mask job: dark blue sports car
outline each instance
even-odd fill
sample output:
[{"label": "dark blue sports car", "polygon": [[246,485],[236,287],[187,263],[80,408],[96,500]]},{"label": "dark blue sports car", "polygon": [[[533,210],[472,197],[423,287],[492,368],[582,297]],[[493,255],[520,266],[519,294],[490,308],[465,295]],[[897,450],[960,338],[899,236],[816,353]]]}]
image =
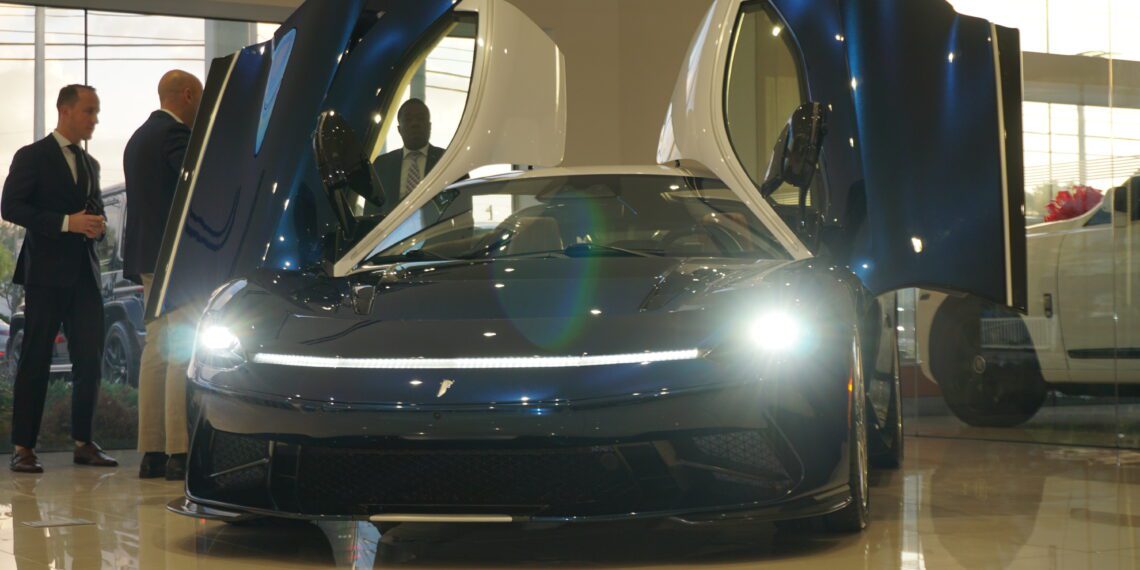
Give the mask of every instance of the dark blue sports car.
[{"label": "dark blue sports car", "polygon": [[[654,166],[563,168],[566,68],[558,46],[505,0],[307,2],[271,41],[215,62],[178,194],[148,315],[206,301],[189,376],[191,446],[185,499],[171,506],[181,513],[232,520],[256,516],[486,522],[607,520],[638,517],[789,519],[820,516],[835,530],[861,530],[868,520],[868,468],[903,460],[894,289],[918,285],[969,292],[1015,307],[1024,307],[1021,213],[1017,33],[956,14],[943,2],[717,0],[697,32],[673,96]],[[422,148],[403,103],[411,98],[427,102],[436,131]]]}]

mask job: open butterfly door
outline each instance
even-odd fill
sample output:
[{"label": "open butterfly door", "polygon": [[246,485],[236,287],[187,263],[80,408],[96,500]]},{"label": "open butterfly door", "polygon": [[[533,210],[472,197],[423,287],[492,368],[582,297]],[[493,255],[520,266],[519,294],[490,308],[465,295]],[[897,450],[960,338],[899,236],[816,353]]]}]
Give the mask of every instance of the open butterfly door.
[{"label": "open butterfly door", "polygon": [[[1026,304],[1024,197],[1021,136],[1021,65],[1017,31],[958,14],[943,0],[716,0],[694,38],[677,82],[659,143],[658,162],[690,164],[713,171],[734,189],[799,258],[824,250],[851,268],[876,295],[909,286],[967,293],[1024,311]],[[771,166],[796,167],[793,159],[810,156],[819,169],[807,184]]]},{"label": "open butterfly door", "polygon": [[[331,275],[345,275],[412,212],[449,184],[481,166],[496,164],[558,165],[565,147],[565,68],[561,52],[545,33],[506,0],[349,0],[333,2],[308,0],[280,27],[273,40],[213,62],[165,236],[147,314],[151,318],[188,303],[203,301],[219,284],[258,268],[322,270]],[[447,77],[452,83],[425,87],[449,94],[455,128],[446,148],[414,191],[385,205],[382,215],[369,211],[365,199],[381,203],[384,193],[375,160],[395,131],[396,110],[414,86],[424,89],[424,73]],[[441,63],[459,65],[459,72],[432,68]]]}]

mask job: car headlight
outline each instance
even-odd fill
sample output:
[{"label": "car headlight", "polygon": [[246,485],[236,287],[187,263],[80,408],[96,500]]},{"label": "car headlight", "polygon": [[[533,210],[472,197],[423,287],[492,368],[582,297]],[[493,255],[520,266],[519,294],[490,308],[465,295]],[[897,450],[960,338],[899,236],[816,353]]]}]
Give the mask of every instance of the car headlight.
[{"label": "car headlight", "polygon": [[206,351],[216,353],[232,352],[236,350],[240,349],[240,340],[226,327],[218,325],[209,325],[200,333],[198,341],[200,346]]},{"label": "car headlight", "polygon": [[217,323],[207,315],[200,324],[195,344],[191,373],[201,374],[205,377],[221,371],[232,369],[238,367],[246,361],[240,340],[228,327]]},{"label": "car headlight", "polygon": [[798,346],[803,336],[802,326],[798,319],[783,311],[775,310],[761,315],[751,322],[748,327],[748,335],[755,346],[761,349],[774,352],[791,350]]}]

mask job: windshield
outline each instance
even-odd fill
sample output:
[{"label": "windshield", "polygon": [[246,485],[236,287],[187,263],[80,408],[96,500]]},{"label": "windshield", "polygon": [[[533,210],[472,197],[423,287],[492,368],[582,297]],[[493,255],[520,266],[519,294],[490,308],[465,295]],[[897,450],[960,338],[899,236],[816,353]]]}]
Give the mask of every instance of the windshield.
[{"label": "windshield", "polygon": [[466,183],[447,189],[409,218],[369,258],[373,263],[396,259],[481,259],[539,255],[578,256],[610,255],[682,257],[724,257],[754,259],[790,259],[789,254],[740,200],[720,180],[661,175],[573,175]]}]

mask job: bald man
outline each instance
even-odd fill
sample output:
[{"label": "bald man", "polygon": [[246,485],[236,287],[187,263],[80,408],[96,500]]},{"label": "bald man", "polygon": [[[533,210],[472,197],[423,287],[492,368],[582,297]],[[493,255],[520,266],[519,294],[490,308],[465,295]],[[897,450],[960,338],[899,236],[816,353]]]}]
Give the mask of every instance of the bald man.
[{"label": "bald man", "polygon": [[[181,70],[171,70],[159,81],[158,92],[161,108],[153,112],[131,137],[123,153],[127,195],[127,217],[124,239],[124,276],[144,286],[144,298],[149,299],[156,262],[165,231],[168,217],[203,90],[201,82],[193,75]],[[192,329],[192,309],[185,308],[147,324],[147,342],[143,350],[139,379],[139,414],[138,449],[144,453],[140,468],[139,478],[165,477],[170,481],[184,478],[187,445],[185,406],[185,374],[194,333],[186,334],[186,328]]]}]

